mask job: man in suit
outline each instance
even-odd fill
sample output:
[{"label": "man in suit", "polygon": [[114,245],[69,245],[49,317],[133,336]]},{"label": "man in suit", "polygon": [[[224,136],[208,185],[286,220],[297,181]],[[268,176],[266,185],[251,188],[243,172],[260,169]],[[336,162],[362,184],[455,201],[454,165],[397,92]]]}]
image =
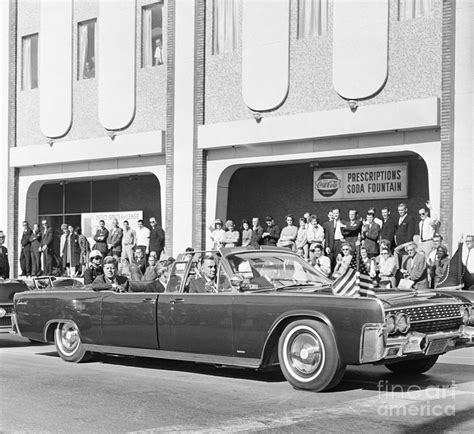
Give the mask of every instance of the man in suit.
[{"label": "man in suit", "polygon": [[344,222],[341,231],[346,241],[351,247],[353,252],[355,251],[355,247],[358,237],[361,232],[362,228],[362,221],[358,217],[357,210],[353,209],[349,209],[349,220]]},{"label": "man in suit", "polygon": [[408,278],[414,282],[414,288],[419,290],[422,289],[428,289],[427,270],[427,265],[425,255],[417,251],[417,247],[416,243],[412,242],[406,246],[407,255],[405,255],[402,261],[402,266],[400,270],[404,278]]},{"label": "man in suit", "polygon": [[34,223],[32,231],[30,237],[31,248],[30,246],[31,253],[31,267],[32,265],[31,274],[33,276],[38,276],[41,271],[41,255],[40,251],[41,247],[41,231],[38,224]]},{"label": "man in suit", "polygon": [[165,242],[165,233],[161,226],[158,225],[155,217],[150,217],[149,221],[151,228],[150,233],[149,250],[150,252],[154,251],[157,255],[157,260],[159,260],[161,256],[162,251],[164,250]]},{"label": "man in suit", "polygon": [[202,260],[200,268],[200,277],[195,278],[190,281],[190,293],[218,293],[217,284],[217,265],[215,259],[211,256],[205,256]]},{"label": "man in suit", "polygon": [[105,224],[104,220],[100,220],[99,222],[99,226],[94,237],[95,242],[96,242],[94,246],[93,247],[94,250],[99,250],[104,257],[107,253],[108,251],[107,240],[109,235],[109,231],[105,228]]},{"label": "man in suit", "polygon": [[363,226],[362,232],[363,244],[367,251],[369,258],[372,258],[377,256],[379,252],[379,247],[378,242],[380,231],[380,226],[374,221],[374,217],[375,217],[373,213],[368,213],[366,218],[366,222]]},{"label": "man in suit", "polygon": [[331,258],[332,267],[335,267],[336,257],[341,251],[342,244],[345,242],[344,235],[342,234],[342,230],[345,226],[340,219],[340,212],[338,208],[334,208],[332,211],[332,219],[324,223],[323,226],[325,234],[326,251],[327,255]]},{"label": "man in suit", "polygon": [[397,246],[413,241],[413,236],[415,235],[416,227],[416,222],[414,217],[407,214],[408,209],[405,203],[400,203],[398,207],[399,217],[398,223],[396,226],[395,237],[395,241]]},{"label": "man in suit", "polygon": [[390,215],[390,209],[387,207],[381,208],[382,222],[380,233],[380,240],[386,240],[390,241],[390,249],[393,253],[394,246],[394,242],[396,227],[396,225]]},{"label": "man in suit", "polygon": [[44,268],[43,270],[45,275],[52,275],[53,269],[53,255],[54,241],[54,237],[53,228],[49,227],[47,219],[43,219],[42,222],[41,250],[43,257],[43,264]]},{"label": "man in suit", "polygon": [[5,236],[3,232],[4,231],[0,231],[0,278],[7,279],[9,278],[10,266],[9,267],[8,253],[8,249],[4,246],[3,245],[5,241]]},{"label": "man in suit", "polygon": [[[96,277],[93,283],[92,289],[97,290],[103,289],[102,285],[111,285],[111,289],[117,292],[129,292],[130,288],[128,278],[117,274],[118,266],[117,261],[112,256],[107,256],[103,262],[103,274]],[[96,285],[96,288],[93,287]]]},{"label": "man in suit", "polygon": [[121,257],[122,249],[122,244],[123,232],[120,227],[117,219],[113,219],[111,228],[108,235],[107,242],[109,250],[109,254],[113,256],[114,255]]},{"label": "man in suit", "polygon": [[24,220],[23,224],[23,230],[21,238],[21,252],[20,256],[21,276],[31,276],[31,243],[30,239],[32,232],[28,222]]}]

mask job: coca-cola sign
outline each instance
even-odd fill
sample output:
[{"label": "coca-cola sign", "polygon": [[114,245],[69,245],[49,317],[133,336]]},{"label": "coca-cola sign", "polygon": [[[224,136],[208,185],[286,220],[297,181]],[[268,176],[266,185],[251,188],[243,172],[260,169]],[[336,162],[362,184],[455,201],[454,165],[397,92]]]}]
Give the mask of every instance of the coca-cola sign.
[{"label": "coca-cola sign", "polygon": [[313,193],[314,201],[324,201],[351,200],[406,198],[407,196],[408,174],[408,167],[406,163],[401,163],[392,165],[384,165],[349,167],[326,170],[318,169],[314,171]]},{"label": "coca-cola sign", "polygon": [[326,197],[330,197],[334,195],[338,190],[341,186],[341,181],[335,173],[327,171],[321,174],[315,182],[315,188],[321,196]]}]

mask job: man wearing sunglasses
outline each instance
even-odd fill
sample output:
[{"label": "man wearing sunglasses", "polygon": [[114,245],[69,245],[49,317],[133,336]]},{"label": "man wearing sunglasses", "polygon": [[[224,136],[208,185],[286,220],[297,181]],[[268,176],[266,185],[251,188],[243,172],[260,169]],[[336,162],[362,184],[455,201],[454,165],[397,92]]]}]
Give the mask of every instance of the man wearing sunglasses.
[{"label": "man wearing sunglasses", "polygon": [[418,213],[420,218],[418,231],[420,238],[418,245],[419,249],[424,252],[427,259],[432,249],[432,242],[435,235],[439,226],[439,218],[433,211],[430,201],[426,201],[426,208],[421,208]]}]

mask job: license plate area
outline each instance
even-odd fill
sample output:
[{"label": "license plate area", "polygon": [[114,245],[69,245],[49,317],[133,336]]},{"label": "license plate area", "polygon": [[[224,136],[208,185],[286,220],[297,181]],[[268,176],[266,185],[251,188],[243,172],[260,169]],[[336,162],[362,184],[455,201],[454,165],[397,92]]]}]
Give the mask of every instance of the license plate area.
[{"label": "license plate area", "polygon": [[431,355],[438,354],[445,352],[446,348],[448,345],[449,339],[440,339],[442,340],[438,340],[431,342],[428,346],[425,354],[427,355]]}]

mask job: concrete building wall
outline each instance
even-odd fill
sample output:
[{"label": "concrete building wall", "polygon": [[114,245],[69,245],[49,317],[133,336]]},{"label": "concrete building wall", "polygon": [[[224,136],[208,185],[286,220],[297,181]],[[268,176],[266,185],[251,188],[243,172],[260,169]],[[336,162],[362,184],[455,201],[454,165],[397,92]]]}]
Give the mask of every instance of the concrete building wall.
[{"label": "concrete building wall", "polygon": [[[398,21],[398,1],[389,1],[388,78],[385,86],[379,94],[359,105],[378,104],[430,97],[439,97],[441,93],[441,51],[442,29],[442,0],[435,0],[432,13],[415,19]],[[268,117],[329,110],[346,107],[348,103],[337,95],[332,82],[332,71],[333,27],[332,23],[333,3],[329,1],[328,14],[328,31],[326,35],[305,39],[297,39],[297,2],[292,1],[291,5],[290,42],[290,77],[288,97],[281,107],[264,115]],[[206,19],[206,58],[205,123],[209,124],[248,119],[252,116],[242,99],[242,41],[241,37],[242,25],[242,10],[240,6],[237,45],[235,52],[216,55],[212,53],[212,0],[207,0]],[[263,27],[268,16],[261,16]]]}]

